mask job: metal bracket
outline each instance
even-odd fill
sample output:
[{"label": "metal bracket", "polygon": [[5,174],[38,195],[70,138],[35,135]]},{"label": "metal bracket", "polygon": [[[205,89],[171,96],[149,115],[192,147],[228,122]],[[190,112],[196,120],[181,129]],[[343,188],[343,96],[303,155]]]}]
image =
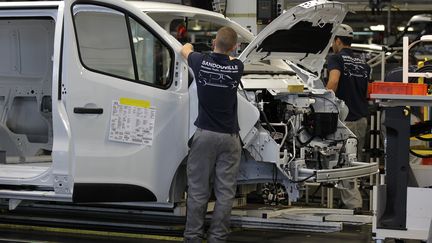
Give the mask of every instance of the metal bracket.
[{"label": "metal bracket", "polygon": [[372,163],[352,162],[353,167],[349,167],[336,169],[322,170],[316,170],[316,182],[323,182],[336,181],[356,178],[378,173],[379,172],[378,163]]},{"label": "metal bracket", "polygon": [[70,194],[71,192],[69,187],[70,185],[69,181],[69,177],[66,175],[54,175],[54,189],[55,193],[62,194]]}]

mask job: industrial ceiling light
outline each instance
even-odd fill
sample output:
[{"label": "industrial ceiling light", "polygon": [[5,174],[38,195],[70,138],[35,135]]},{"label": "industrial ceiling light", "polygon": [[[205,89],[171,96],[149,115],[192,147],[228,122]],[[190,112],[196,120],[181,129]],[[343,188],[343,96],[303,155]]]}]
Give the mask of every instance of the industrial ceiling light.
[{"label": "industrial ceiling light", "polygon": [[381,24],[379,25],[370,26],[370,30],[375,31],[383,31],[385,30],[385,26]]}]

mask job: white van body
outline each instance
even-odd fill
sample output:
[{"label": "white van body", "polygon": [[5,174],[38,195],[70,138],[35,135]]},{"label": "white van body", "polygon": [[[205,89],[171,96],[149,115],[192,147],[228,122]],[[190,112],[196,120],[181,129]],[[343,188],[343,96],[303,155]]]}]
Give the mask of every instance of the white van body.
[{"label": "white van body", "polygon": [[[186,62],[180,55],[181,44],[171,32],[173,19],[197,19],[223,26],[231,26],[236,30],[242,42],[250,43],[239,56],[250,71],[243,76],[244,87],[238,91],[240,133],[245,149],[238,183],[257,183],[275,180],[274,176],[288,188],[291,200],[297,200],[302,181],[330,182],[377,173],[377,165],[357,162],[355,136],[332,114],[336,128],[329,133],[324,129],[325,136],[310,136],[301,128],[306,120],[305,114],[318,113],[343,113],[343,103],[336,99],[333,92],[325,90],[319,76],[335,30],[344,18],[346,10],[342,3],[317,0],[304,3],[288,11],[275,20],[256,37],[240,26],[219,14],[194,8],[179,5],[145,2],[72,0],[61,2],[16,2],[0,3],[0,198],[23,200],[43,200],[77,202],[121,202],[142,201],[173,205],[183,198],[185,186],[185,163],[189,149],[187,144],[195,130],[193,123],[197,115],[197,94]],[[268,104],[274,102],[289,107],[284,116],[290,119],[271,124],[261,120]],[[326,158],[323,167],[316,169],[313,160],[315,152]],[[298,87],[304,85],[304,92],[290,91],[286,87]],[[303,39],[290,40],[296,30]],[[298,141],[310,140],[306,147],[299,146]],[[257,98],[263,92],[271,101]]]}]

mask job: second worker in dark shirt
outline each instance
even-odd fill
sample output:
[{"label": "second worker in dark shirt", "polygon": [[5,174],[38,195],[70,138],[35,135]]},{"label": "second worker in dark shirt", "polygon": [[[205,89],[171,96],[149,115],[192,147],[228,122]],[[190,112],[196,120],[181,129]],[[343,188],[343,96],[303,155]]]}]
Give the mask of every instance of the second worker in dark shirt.
[{"label": "second worker in dark shirt", "polygon": [[[348,116],[346,117],[345,124],[357,137],[357,159],[364,162],[363,150],[366,133],[368,111],[367,90],[370,74],[370,68],[363,59],[355,55],[351,49],[351,45],[353,38],[353,31],[351,27],[342,23],[337,30],[335,38],[333,42],[332,47],[334,54],[328,58],[327,67],[329,71],[329,77],[326,88],[334,91],[336,96],[345,102],[349,110]],[[343,181],[342,183],[345,189],[341,190],[341,198],[347,208],[359,210],[362,206],[362,197],[356,185],[353,181]]]}]

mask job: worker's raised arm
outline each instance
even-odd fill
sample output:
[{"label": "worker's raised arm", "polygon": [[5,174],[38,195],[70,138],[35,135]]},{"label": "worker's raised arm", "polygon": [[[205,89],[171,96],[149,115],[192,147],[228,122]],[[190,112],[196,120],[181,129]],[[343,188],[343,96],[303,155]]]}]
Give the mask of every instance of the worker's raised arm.
[{"label": "worker's raised arm", "polygon": [[340,70],[336,69],[332,69],[331,71],[330,69],[329,75],[328,82],[326,86],[327,89],[331,89],[332,90],[336,93],[338,86],[339,81],[341,74]]},{"label": "worker's raised arm", "polygon": [[187,43],[182,47],[181,52],[182,56],[186,59],[188,59],[189,54],[193,52],[193,45],[189,43]]}]

